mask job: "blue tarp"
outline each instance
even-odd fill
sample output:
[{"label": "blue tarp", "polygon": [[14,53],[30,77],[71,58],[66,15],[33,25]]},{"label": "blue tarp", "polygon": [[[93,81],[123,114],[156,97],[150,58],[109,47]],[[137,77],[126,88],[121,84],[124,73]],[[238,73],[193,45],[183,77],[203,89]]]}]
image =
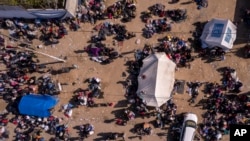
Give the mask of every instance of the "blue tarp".
[{"label": "blue tarp", "polygon": [[31,95],[26,95],[22,97],[18,106],[18,107],[20,114],[28,115],[32,116],[45,117],[49,117],[51,115],[50,110],[50,109],[54,108],[54,106],[58,103],[58,99],[52,96],[48,95],[30,94]]},{"label": "blue tarp", "polygon": [[29,9],[27,10],[19,6],[14,6],[0,5],[0,18],[7,19],[17,18],[30,19],[62,19],[74,17],[66,10],[64,9],[44,9],[46,10],[40,9]]},{"label": "blue tarp", "polygon": [[28,12],[33,15],[37,18],[42,19],[63,19],[69,17],[73,17],[67,10],[63,9],[58,9],[54,10],[54,9],[41,10],[33,9],[29,9]]},{"label": "blue tarp", "polygon": [[23,8],[19,6],[14,6],[0,5],[0,18],[18,18],[31,19],[35,19],[36,17],[28,12],[28,11]]}]

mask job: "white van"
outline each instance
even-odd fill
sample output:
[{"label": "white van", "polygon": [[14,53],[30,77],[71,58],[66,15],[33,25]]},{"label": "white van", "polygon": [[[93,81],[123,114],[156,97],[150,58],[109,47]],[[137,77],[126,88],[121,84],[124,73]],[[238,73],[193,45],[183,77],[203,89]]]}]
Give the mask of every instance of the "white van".
[{"label": "white van", "polygon": [[198,120],[197,115],[196,115],[192,113],[187,113],[184,118],[183,126],[182,127],[180,137],[180,141],[193,141],[194,137],[195,137],[195,133],[197,126],[197,124]]}]

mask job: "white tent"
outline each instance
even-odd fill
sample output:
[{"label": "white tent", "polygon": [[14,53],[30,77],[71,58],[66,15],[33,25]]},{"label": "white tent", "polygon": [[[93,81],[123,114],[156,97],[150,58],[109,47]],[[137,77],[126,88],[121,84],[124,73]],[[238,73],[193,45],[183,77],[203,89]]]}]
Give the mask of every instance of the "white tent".
[{"label": "white tent", "polygon": [[211,48],[216,46],[219,47],[220,47],[225,50],[231,49],[233,46],[233,44],[236,39],[236,35],[237,29],[236,27],[230,20],[226,19],[212,19],[212,20],[208,22],[205,26],[202,34],[200,38],[202,43],[202,48],[206,48],[207,47]]},{"label": "white tent", "polygon": [[75,17],[76,15],[77,7],[78,9],[79,0],[66,0],[65,7],[65,8],[69,13]]},{"label": "white tent", "polygon": [[165,53],[157,53],[149,55],[147,58],[146,57],[143,61],[143,65],[141,69],[138,78],[139,87],[138,85],[137,95],[145,101],[148,106],[159,107],[164,103],[171,98],[171,96],[175,79],[175,70],[176,64],[169,59],[166,55]]}]

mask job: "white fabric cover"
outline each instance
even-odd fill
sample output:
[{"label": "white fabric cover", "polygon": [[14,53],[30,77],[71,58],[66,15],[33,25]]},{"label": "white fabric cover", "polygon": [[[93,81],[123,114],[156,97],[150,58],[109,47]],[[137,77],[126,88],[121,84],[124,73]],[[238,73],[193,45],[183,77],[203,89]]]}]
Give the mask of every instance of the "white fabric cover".
[{"label": "white fabric cover", "polygon": [[211,48],[216,46],[219,47],[220,47],[225,50],[232,49],[234,41],[236,40],[237,27],[229,20],[227,19],[220,19],[217,18],[213,19],[206,24],[203,30],[203,32],[200,38],[202,43],[202,48],[206,48],[207,47]]},{"label": "white fabric cover", "polygon": [[176,64],[169,59],[165,53],[156,53],[150,55],[143,60],[143,65],[140,71],[140,73],[138,77],[138,83],[139,83],[137,92],[138,96],[144,100],[148,106],[159,107],[172,97],[171,96],[174,84],[175,78],[175,70]]}]

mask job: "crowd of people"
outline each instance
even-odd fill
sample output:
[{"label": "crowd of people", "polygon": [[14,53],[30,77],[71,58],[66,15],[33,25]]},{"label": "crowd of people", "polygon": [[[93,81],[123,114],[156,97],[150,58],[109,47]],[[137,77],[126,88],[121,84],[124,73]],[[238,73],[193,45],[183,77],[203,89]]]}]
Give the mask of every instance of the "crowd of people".
[{"label": "crowd of people", "polygon": [[177,111],[177,106],[173,101],[173,99],[171,99],[164,104],[160,107],[153,110],[147,107],[146,103],[142,98],[138,96],[137,91],[138,85],[137,78],[139,74],[140,68],[142,67],[142,63],[143,59],[147,57],[151,52],[149,45],[146,45],[143,50],[139,50],[135,51],[135,59],[136,60],[127,62],[128,68],[128,72],[130,73],[130,77],[126,80],[126,84],[123,85],[126,89],[126,96],[128,101],[131,105],[131,106],[125,109],[124,112],[124,116],[120,117],[116,120],[116,124],[122,125],[124,126],[129,121],[139,117],[141,118],[148,117],[155,117],[155,122],[154,120],[153,126],[149,123],[145,123],[138,125],[140,126],[135,126],[134,130],[134,133],[140,136],[151,135],[153,132],[153,127],[164,129],[165,125],[170,125],[176,121]]},{"label": "crowd of people", "polygon": [[101,20],[105,19],[105,14],[106,6],[102,0],[86,0],[81,4],[83,5],[78,6],[78,10],[75,12],[77,12],[76,16],[77,20],[77,23],[80,24],[80,22],[86,23],[88,22],[92,24],[94,24],[98,21],[96,20]]},{"label": "crowd of people", "polygon": [[[1,139],[5,139],[9,137],[8,135],[8,131],[5,127],[9,121],[16,125],[15,134],[16,132],[16,140],[28,140],[31,138],[30,133],[36,128],[41,128],[45,131],[52,130],[52,121],[47,119],[42,120],[42,119],[37,117],[25,116],[19,115],[18,106],[19,101],[21,97],[25,95],[34,93],[47,94],[53,95],[58,94],[58,90],[55,83],[49,75],[44,75],[38,79],[35,77],[31,77],[29,73],[37,72],[42,73],[46,72],[45,68],[38,64],[36,59],[35,61],[35,54],[29,51],[21,51],[16,49],[15,47],[8,46],[1,49],[1,59],[6,66],[6,70],[2,70],[0,74],[0,92],[3,99],[9,104],[6,109],[7,111],[1,115],[1,122],[5,124],[1,124],[3,129],[1,135]],[[8,114],[12,113],[17,116],[9,120]],[[37,134],[37,139],[42,139],[42,136],[39,131]]]},{"label": "crowd of people", "polygon": [[161,17],[169,18],[173,21],[175,22],[179,22],[185,20],[187,17],[187,10],[183,9],[174,9],[170,10],[172,9],[165,10],[165,5],[161,4],[162,3],[158,3],[150,7],[149,8],[149,14],[150,14]]},{"label": "crowd of people", "polygon": [[224,89],[229,91],[230,92],[237,93],[241,92],[241,89],[243,85],[242,83],[237,76],[237,74],[235,69],[229,67],[225,67],[222,73],[223,76],[222,81],[222,85]]},{"label": "crowd of people", "polygon": [[55,44],[59,43],[59,39],[63,38],[64,36],[68,34],[67,27],[66,29],[66,24],[69,24],[71,30],[78,30],[76,29],[80,27],[78,26],[74,19],[56,20],[57,19],[43,20],[33,20],[33,23],[29,23],[22,19],[7,19],[2,22],[1,27],[4,28],[8,29],[11,37],[23,40],[26,42],[31,43],[33,39],[39,39],[44,42],[44,43],[49,45],[51,44]]},{"label": "crowd of people", "polygon": [[224,50],[220,47],[214,47],[212,48],[202,48],[200,52],[199,53],[199,57],[203,58],[207,58],[211,60],[223,60],[221,61],[225,60],[225,57],[226,51]]},{"label": "crowd of people", "polygon": [[144,29],[143,30],[143,36],[146,38],[150,38],[156,33],[161,33],[171,31],[172,25],[167,19],[168,18],[164,18],[160,19],[149,19],[146,24]]},{"label": "crowd of people", "polygon": [[121,21],[124,22],[129,22],[134,18],[136,17],[136,1],[134,0],[124,0],[118,1],[113,4],[110,6],[106,7],[106,6],[103,0],[85,0],[81,6],[80,5],[77,11],[77,19],[78,23],[82,22],[85,23],[90,22],[88,23],[95,24],[98,20],[111,19],[116,19],[121,18]]},{"label": "crowd of people", "polygon": [[167,36],[163,38],[158,45],[154,47],[154,51],[155,50],[158,52],[165,52],[170,59],[174,61],[177,65],[177,67],[190,67],[190,61],[191,63],[194,59],[195,58],[191,55],[192,49],[187,41],[178,37],[171,36]]},{"label": "crowd of people", "polygon": [[163,105],[162,109],[157,109],[156,116],[157,114],[156,119],[156,125],[158,128],[162,128],[166,127],[164,126],[168,124],[170,125],[176,121],[177,110],[177,106],[173,101],[173,99],[171,99],[167,101],[165,105]]},{"label": "crowd of people", "polygon": [[80,90],[76,92],[76,96],[75,98],[77,105],[93,107],[95,103],[94,102],[94,98],[100,98],[102,94],[101,87],[101,82],[100,78],[94,77],[93,78],[89,78],[87,81],[89,84],[88,88],[83,90]]},{"label": "crowd of people", "polygon": [[26,116],[18,115],[9,120],[12,124],[16,125],[15,131],[16,135],[16,140],[24,141],[33,140],[38,140],[40,141],[45,140],[45,139],[42,134],[44,132],[46,132],[52,135],[57,135],[55,136],[61,139],[64,139],[70,135],[65,136],[67,125],[62,124],[63,119],[57,117],[51,116],[47,118],[39,118],[31,116]]},{"label": "crowd of people", "polygon": [[121,0],[123,1],[118,1],[112,5],[107,8],[107,15],[109,19],[117,18],[121,18],[121,21],[124,22],[129,22],[136,17],[136,4],[135,0]]},{"label": "crowd of people", "polygon": [[104,44],[100,42],[96,42],[98,43],[93,43],[86,47],[85,50],[90,56],[90,59],[96,62],[103,64],[110,64],[113,60],[118,58],[119,57],[119,53],[114,48],[108,47]]},{"label": "crowd of people", "polygon": [[135,33],[127,31],[126,26],[124,25],[118,24],[114,24],[111,22],[105,22],[100,24],[96,26],[95,25],[94,31],[95,29],[98,33],[98,34],[92,37],[91,41],[94,42],[106,40],[107,35],[108,36],[112,36],[112,35],[116,36],[113,38],[116,39],[118,41],[122,41],[127,40],[131,38],[135,37]]},{"label": "crowd of people", "polygon": [[[165,5],[158,3],[148,8],[149,10],[141,13],[143,14],[141,16],[142,21],[146,23],[144,30],[143,28],[143,33],[144,37],[149,38],[150,38],[156,33],[161,33],[171,31],[172,26],[172,22],[179,22],[184,21],[187,17],[187,10],[183,9],[177,9],[169,10],[165,10]],[[153,19],[153,15],[156,16],[157,16],[161,19]]]},{"label": "crowd of people", "polygon": [[89,42],[92,44],[90,44],[84,49],[89,55],[91,60],[98,62],[102,64],[107,64],[111,63],[114,59],[118,58],[120,55],[116,49],[114,48],[108,47],[103,43],[101,42],[105,41],[107,36],[111,36],[114,35],[113,45],[115,46],[119,46],[118,42],[123,42],[124,40],[128,40],[136,36],[135,33],[127,31],[125,26],[123,25],[118,24],[114,24],[111,22],[104,22],[93,28],[98,32],[97,35],[93,35]]},{"label": "crowd of people", "polygon": [[[247,104],[247,95],[243,94],[244,95],[230,95],[226,94],[229,92],[233,92],[238,93],[243,84],[239,81],[236,75],[236,71],[233,69],[229,67],[225,67],[222,71],[223,76],[221,85],[217,83],[207,83],[205,87],[205,93],[208,94],[206,101],[203,106],[203,108],[208,110],[202,115],[204,119],[199,131],[202,137],[203,137],[207,140],[218,140],[222,139],[223,135],[228,134],[229,134],[230,128],[229,130],[230,124],[246,124],[247,118],[249,118],[249,108]],[[227,91],[228,87],[233,91]],[[236,82],[240,83],[240,85],[236,83],[232,82]]]}]

